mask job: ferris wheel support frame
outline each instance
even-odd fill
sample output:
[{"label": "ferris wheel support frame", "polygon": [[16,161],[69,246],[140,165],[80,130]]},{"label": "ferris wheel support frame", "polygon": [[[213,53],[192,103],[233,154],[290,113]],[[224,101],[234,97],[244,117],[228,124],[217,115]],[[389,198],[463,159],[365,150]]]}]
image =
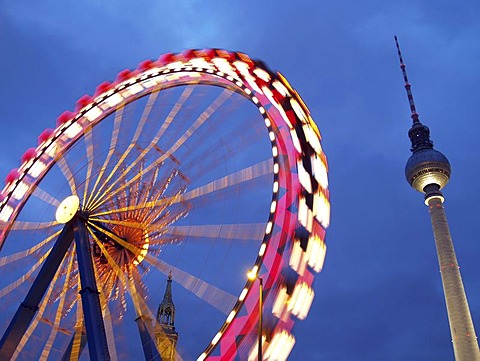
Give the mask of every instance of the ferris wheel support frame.
[{"label": "ferris wheel support frame", "polygon": [[70,221],[63,228],[39,273],[35,279],[27,295],[18,308],[0,342],[0,359],[6,360],[11,358],[39,308],[40,303],[74,239],[76,244],[81,286],[81,296],[90,358],[95,361],[106,361],[110,359],[101,309],[99,294],[96,284],[87,232],[84,221],[77,215]]},{"label": "ferris wheel support frame", "polygon": [[147,322],[149,321],[149,318],[143,315],[134,320],[136,321],[142,343],[142,347],[145,356],[145,360],[150,360],[161,359],[158,349],[155,345],[155,341],[152,339],[151,335],[148,330]]},{"label": "ferris wheel support frame", "polygon": [[110,360],[108,346],[101,308],[99,293],[96,283],[96,279],[93,266],[92,253],[85,222],[82,218],[82,216],[77,214],[73,219],[73,225],[75,240],[78,265],[80,276],[81,288],[80,292],[87,337],[90,359],[94,361],[106,361]]},{"label": "ferris wheel support frame", "polygon": [[5,332],[0,342],[0,359],[5,360],[11,359],[17,347],[28,328],[36,313],[48,287],[50,284],[74,238],[73,222],[68,222],[64,227],[47,258],[24,300],[18,308],[13,318]]}]

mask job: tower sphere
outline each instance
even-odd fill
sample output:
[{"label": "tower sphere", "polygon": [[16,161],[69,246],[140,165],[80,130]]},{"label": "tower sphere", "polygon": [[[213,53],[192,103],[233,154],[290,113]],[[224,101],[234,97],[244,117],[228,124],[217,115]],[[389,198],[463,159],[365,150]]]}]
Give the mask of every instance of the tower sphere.
[{"label": "tower sphere", "polygon": [[431,148],[425,148],[414,151],[406,163],[405,172],[406,179],[413,188],[420,192],[425,192],[425,187],[431,184],[437,184],[440,190],[448,183],[451,172],[450,164],[447,158],[440,152]]}]

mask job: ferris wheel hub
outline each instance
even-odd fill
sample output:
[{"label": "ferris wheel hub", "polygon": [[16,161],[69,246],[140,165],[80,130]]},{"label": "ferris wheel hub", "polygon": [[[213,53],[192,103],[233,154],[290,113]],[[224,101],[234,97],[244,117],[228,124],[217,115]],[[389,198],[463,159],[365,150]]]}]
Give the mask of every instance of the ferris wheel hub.
[{"label": "ferris wheel hub", "polygon": [[75,195],[71,195],[63,200],[58,207],[55,216],[58,223],[64,224],[70,221],[74,217],[77,212],[79,208],[80,202],[79,198]]}]

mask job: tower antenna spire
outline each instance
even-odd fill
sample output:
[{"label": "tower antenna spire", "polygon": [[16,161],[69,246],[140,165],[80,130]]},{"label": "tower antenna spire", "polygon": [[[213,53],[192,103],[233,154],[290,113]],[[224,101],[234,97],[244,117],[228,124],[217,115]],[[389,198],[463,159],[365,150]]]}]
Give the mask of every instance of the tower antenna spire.
[{"label": "tower antenna spire", "polygon": [[414,124],[420,122],[418,113],[417,113],[413,97],[411,90],[411,84],[409,83],[406,71],[406,67],[405,63],[404,63],[397,36],[394,36],[400,63],[400,67],[402,71],[403,76],[405,85],[404,86],[406,90],[409,103],[410,104],[411,116],[412,119]]}]

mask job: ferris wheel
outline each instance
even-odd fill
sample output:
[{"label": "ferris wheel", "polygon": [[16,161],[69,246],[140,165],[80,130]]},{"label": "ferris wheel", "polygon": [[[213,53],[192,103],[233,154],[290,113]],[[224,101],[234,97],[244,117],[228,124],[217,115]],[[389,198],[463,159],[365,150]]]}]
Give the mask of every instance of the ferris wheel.
[{"label": "ferris wheel", "polygon": [[159,329],[156,310],[163,296],[168,275],[175,285],[176,326],[180,336],[177,346],[177,360],[256,360],[258,356],[258,323],[261,318],[261,349],[265,360],[286,360],[295,342],[293,324],[307,316],[314,296],[312,284],[315,275],[322,270],[326,250],[325,237],[330,211],[326,157],[320,143],[321,136],[304,102],[283,76],[243,53],[206,49],[163,55],[157,61],[143,61],[136,70],[121,71],[114,82],[100,83],[93,96],[80,97],[73,112],[63,112],[54,129],[47,129],[38,137],[38,146],[27,150],[21,158],[21,166],[8,174],[0,198],[0,349],[0,359],[25,360],[140,359],[160,359],[154,333]]}]

